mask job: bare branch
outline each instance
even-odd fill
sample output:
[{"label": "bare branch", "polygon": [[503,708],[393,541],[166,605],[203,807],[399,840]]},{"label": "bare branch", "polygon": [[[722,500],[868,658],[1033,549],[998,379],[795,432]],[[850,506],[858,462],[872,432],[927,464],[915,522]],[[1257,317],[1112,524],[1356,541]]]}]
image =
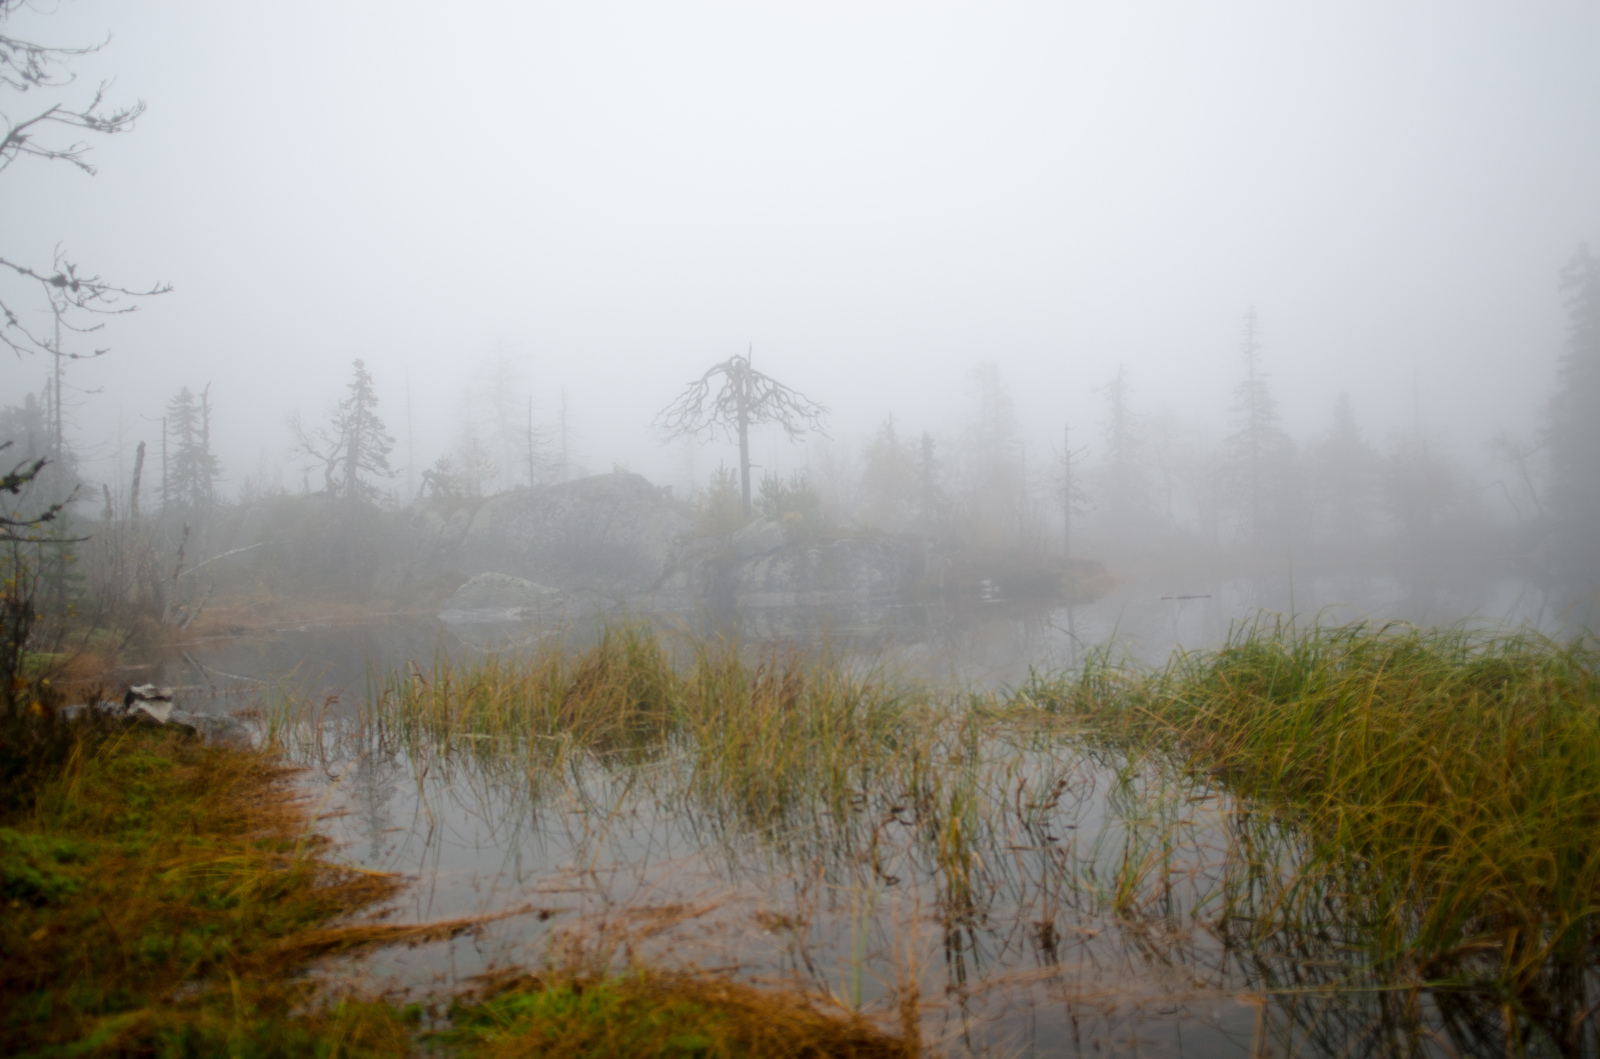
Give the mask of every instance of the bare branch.
[{"label": "bare branch", "polygon": [[[0,542],[17,543],[33,543],[44,542],[63,543],[80,541],[87,538],[61,538],[39,535],[39,528],[53,521],[77,497],[75,491],[64,500],[50,504],[44,511],[32,516],[0,513]],[[38,476],[48,461],[42,457],[31,462],[25,460],[14,466],[12,470],[0,476],[0,492],[18,495]],[[14,442],[8,440],[0,444],[0,452],[10,447]]]},{"label": "bare branch", "polygon": [[[67,163],[92,176],[96,170],[87,160],[90,135],[110,135],[131,130],[146,108],[142,100],[122,107],[107,103],[111,82],[103,82],[79,102],[39,102],[37,109],[14,121],[9,113],[0,113],[0,174],[21,158]],[[0,277],[42,294],[62,327],[80,334],[102,328],[100,317],[135,311],[136,306],[118,304],[120,299],[165,293],[172,287],[158,282],[146,289],[123,287],[81,270],[57,248],[52,265],[43,267],[0,258]],[[73,59],[99,51],[110,40],[84,47],[56,47],[0,34],[0,91],[50,93],[72,86],[76,79],[69,65]],[[62,351],[24,323],[18,306],[26,306],[36,295],[18,296],[14,288],[0,305],[0,345],[16,354],[48,352],[77,358],[102,355],[104,348],[87,354]],[[28,4],[28,0],[0,0],[0,25]]]},{"label": "bare branch", "polygon": [[[655,426],[663,441],[684,437],[707,438],[720,433],[730,439],[735,437],[742,416],[747,424],[776,423],[794,440],[809,432],[825,433],[823,426],[827,408],[751,367],[749,355],[738,355],[709,369],[678,398],[656,417]],[[719,375],[724,380],[713,397],[713,386]]]}]

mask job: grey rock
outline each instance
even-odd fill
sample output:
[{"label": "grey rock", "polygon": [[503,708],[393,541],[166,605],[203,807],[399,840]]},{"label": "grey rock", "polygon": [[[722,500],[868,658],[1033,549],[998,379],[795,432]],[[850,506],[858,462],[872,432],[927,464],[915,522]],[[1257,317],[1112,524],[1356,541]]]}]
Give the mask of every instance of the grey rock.
[{"label": "grey rock", "polygon": [[170,700],[166,701],[136,701],[127,707],[122,716],[129,720],[157,725],[168,724],[174,712],[174,707]]},{"label": "grey rock", "polygon": [[584,591],[617,598],[649,594],[672,568],[679,541],[694,528],[691,510],[639,475],[613,472],[532,490],[518,489],[483,500],[422,504],[413,516],[412,534],[417,543],[413,566],[415,577],[450,568],[463,574],[500,573],[570,593]]},{"label": "grey rock", "polygon": [[93,704],[75,704],[64,707],[58,713],[59,718],[69,723],[81,720],[91,715],[99,715],[118,725],[141,725],[176,730],[202,739],[208,743],[243,749],[251,747],[254,743],[250,728],[234,718],[181,710],[171,700],[174,689],[168,688],[157,689],[166,697],[145,699],[139,696],[152,693],[153,685],[131,687],[123,702],[102,700]]},{"label": "grey rock", "polygon": [[473,577],[453,594],[444,607],[447,612],[495,611],[540,613],[559,609],[567,597],[559,590],[508,574],[500,573],[482,573]]},{"label": "grey rock", "polygon": [[747,559],[771,553],[783,547],[787,540],[786,532],[781,524],[771,519],[759,519],[748,524],[733,535],[731,545],[734,554],[740,559]]},{"label": "grey rock", "polygon": [[851,604],[859,605],[903,596],[913,591],[927,569],[927,548],[921,541],[898,538],[865,537],[840,539],[808,546],[790,547],[742,562],[731,573],[734,602],[741,608],[786,607]]},{"label": "grey rock", "polygon": [[228,746],[235,749],[248,749],[254,744],[249,727],[234,718],[208,714],[196,714],[174,709],[167,722],[169,726],[180,726],[199,736],[208,744]]}]

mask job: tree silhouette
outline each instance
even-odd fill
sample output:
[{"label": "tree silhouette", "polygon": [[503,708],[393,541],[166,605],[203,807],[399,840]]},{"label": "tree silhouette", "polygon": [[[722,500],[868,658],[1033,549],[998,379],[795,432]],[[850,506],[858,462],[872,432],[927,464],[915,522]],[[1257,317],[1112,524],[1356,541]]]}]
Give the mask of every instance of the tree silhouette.
[{"label": "tree silhouette", "polygon": [[221,471],[220,462],[211,447],[211,407],[208,383],[198,396],[184,386],[168,403],[168,433],[174,442],[169,487],[170,499],[197,516],[208,512],[214,504],[216,483]]},{"label": "tree silhouette", "polygon": [[1244,317],[1239,348],[1246,374],[1234,388],[1233,416],[1237,430],[1225,440],[1226,458],[1235,490],[1242,507],[1249,542],[1258,547],[1266,542],[1270,528],[1287,528],[1286,487],[1292,474],[1293,444],[1281,428],[1279,413],[1267,383],[1262,357],[1261,324],[1253,306]]},{"label": "tree silhouette", "polygon": [[828,409],[753,368],[749,352],[712,366],[656,417],[655,425],[663,441],[686,437],[703,438],[720,434],[730,439],[737,438],[739,444],[742,514],[747,521],[751,515],[751,494],[749,432],[752,426],[770,422],[781,426],[793,441],[808,431],[822,432],[822,422]]},{"label": "tree silhouette", "polygon": [[354,360],[354,376],[348,385],[349,395],[331,411],[327,425],[306,429],[296,413],[288,420],[295,437],[294,451],[321,465],[324,473],[325,491],[332,496],[342,496],[353,506],[366,502],[374,502],[381,496],[378,486],[365,478],[393,476],[387,460],[395,442],[376,413],[378,401],[371,376],[361,359]]},{"label": "tree silhouette", "polygon": [[1550,455],[1549,508],[1554,520],[1556,553],[1564,574],[1600,581],[1600,535],[1594,530],[1600,514],[1600,260],[1584,244],[1563,269],[1561,286],[1569,316],[1567,347],[1559,363],[1558,388],[1549,405],[1545,437]]}]

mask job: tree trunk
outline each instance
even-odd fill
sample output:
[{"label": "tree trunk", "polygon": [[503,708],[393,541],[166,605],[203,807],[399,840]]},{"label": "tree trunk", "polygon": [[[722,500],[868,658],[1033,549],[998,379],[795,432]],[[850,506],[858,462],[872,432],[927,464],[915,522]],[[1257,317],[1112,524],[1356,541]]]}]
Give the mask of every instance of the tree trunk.
[{"label": "tree trunk", "polygon": [[357,503],[358,498],[357,489],[357,478],[360,459],[360,427],[358,422],[352,426],[350,433],[346,473],[346,499],[352,506]]},{"label": "tree trunk", "polygon": [[1071,552],[1072,509],[1073,491],[1072,456],[1070,445],[1070,427],[1064,427],[1064,519],[1063,554],[1065,562],[1070,563]]},{"label": "tree trunk", "polygon": [[130,498],[131,521],[136,527],[140,519],[139,496],[143,468],[146,452],[146,445],[145,441],[140,441],[137,447],[133,470]]},{"label": "tree trunk", "polygon": [[738,420],[742,506],[742,517],[747,522],[751,519],[752,512],[748,431],[749,427],[749,414],[747,396],[748,379],[741,378],[737,380]]}]

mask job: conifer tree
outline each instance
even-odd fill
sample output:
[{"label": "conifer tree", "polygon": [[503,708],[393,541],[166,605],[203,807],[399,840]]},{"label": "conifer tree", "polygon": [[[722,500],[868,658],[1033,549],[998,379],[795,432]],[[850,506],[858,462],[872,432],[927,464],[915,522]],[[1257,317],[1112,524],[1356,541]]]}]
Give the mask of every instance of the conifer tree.
[{"label": "conifer tree", "polygon": [[215,501],[215,489],[221,466],[211,447],[211,411],[209,384],[197,396],[184,386],[168,403],[166,428],[172,449],[169,477],[169,501],[194,514],[201,514],[210,510]]},{"label": "conifer tree", "polygon": [[1341,392],[1336,400],[1330,426],[1312,445],[1309,460],[1317,510],[1317,524],[1324,528],[1326,537],[1344,544],[1356,542],[1369,535],[1382,470],[1380,456],[1360,430],[1348,392]]},{"label": "conifer tree", "polygon": [[290,417],[289,424],[295,436],[294,451],[321,465],[324,475],[324,491],[332,496],[341,497],[353,506],[376,502],[382,494],[378,486],[371,478],[389,478],[394,474],[387,460],[395,442],[376,412],[378,401],[371,375],[361,359],[356,359],[347,396],[331,411],[327,425],[314,428],[305,427],[296,413]]},{"label": "conifer tree", "polygon": [[1225,441],[1225,454],[1233,496],[1240,510],[1247,538],[1254,545],[1263,545],[1277,531],[1287,530],[1291,505],[1293,444],[1281,428],[1279,414],[1267,382],[1259,317],[1252,307],[1244,318],[1239,346],[1245,375],[1234,388],[1233,411],[1235,430]]},{"label": "conifer tree", "polygon": [[1545,437],[1550,455],[1549,509],[1554,527],[1557,562],[1564,572],[1589,580],[1600,579],[1600,465],[1600,260],[1583,244],[1560,274],[1569,320],[1566,348],[1558,365],[1558,389],[1549,404]]},{"label": "conifer tree", "polygon": [[1131,403],[1132,388],[1125,365],[1119,365],[1117,374],[1099,390],[1107,398],[1106,417],[1101,423],[1104,446],[1104,460],[1100,470],[1098,491],[1110,532],[1118,539],[1125,540],[1144,531],[1151,519],[1151,504],[1146,469],[1142,424]]}]

